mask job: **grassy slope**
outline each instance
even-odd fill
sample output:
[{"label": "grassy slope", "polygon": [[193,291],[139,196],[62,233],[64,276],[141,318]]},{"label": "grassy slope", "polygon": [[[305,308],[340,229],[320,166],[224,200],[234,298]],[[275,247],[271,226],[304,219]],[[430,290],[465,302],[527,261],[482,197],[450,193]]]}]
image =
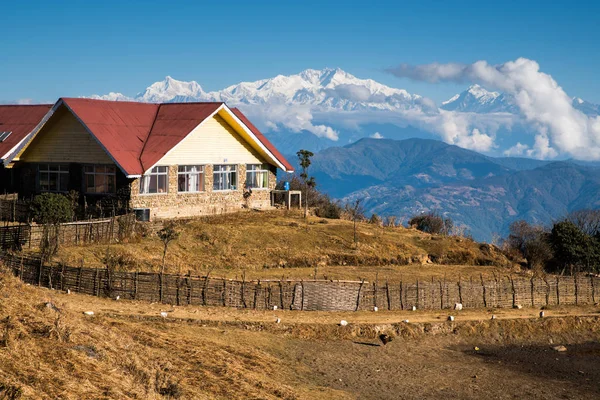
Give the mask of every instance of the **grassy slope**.
[{"label": "grassy slope", "polygon": [[[167,272],[186,273],[190,269],[201,274],[212,268],[215,275],[239,276],[245,270],[249,277],[305,277],[314,273],[314,267],[318,266],[319,277],[325,276],[338,279],[365,277],[369,279],[378,272],[393,279],[403,274],[418,272],[422,263],[429,258],[438,264],[489,265],[504,267],[511,264],[492,246],[479,244],[465,238],[433,236],[412,229],[398,228],[384,228],[365,223],[358,224],[358,247],[353,244],[353,227],[351,221],[311,218],[308,227],[299,213],[278,211],[265,212],[248,211],[239,213],[180,221],[181,237],[170,245],[167,257]],[[162,242],[151,232],[148,236],[134,242],[112,245],[110,251],[118,256],[124,269],[148,271],[159,271],[162,254]],[[57,259],[73,265],[80,265],[82,258],[86,266],[102,266],[102,260],[107,250],[106,245],[62,247]],[[495,270],[502,272],[502,268],[479,267],[475,268],[452,268],[442,266],[437,268],[428,266],[427,277],[445,275],[477,275]],[[412,264],[413,266],[399,266],[395,264]]]},{"label": "grassy slope", "polygon": [[[399,392],[406,398],[429,398],[438,396],[441,390],[451,398],[480,398],[484,395],[495,398],[552,398],[568,392],[570,398],[594,398],[600,394],[596,381],[600,379],[599,358],[600,321],[597,307],[548,310],[548,316],[587,314],[596,316],[535,319],[536,309],[481,311],[457,313],[457,323],[444,322],[443,314],[422,312],[386,313],[313,313],[258,311],[171,306],[128,301],[116,301],[82,295],[71,295],[24,285],[15,278],[0,274],[0,399],[7,390],[20,390],[24,398],[104,399],[229,398],[293,399],[398,398]],[[397,339],[386,347],[377,346],[376,332],[396,330]],[[548,342],[567,344],[568,353],[554,353]],[[428,323],[394,324],[409,315],[412,320]],[[342,317],[352,324],[342,329],[336,323]],[[498,313],[501,319],[489,321],[490,312]],[[169,310],[170,316],[164,321],[158,314]],[[82,315],[84,310],[96,311],[93,317]],[[282,317],[282,324],[273,323],[276,316]],[[472,350],[475,345],[481,347],[481,355]],[[577,347],[590,341],[591,347]],[[58,310],[45,305],[51,301]]]}]

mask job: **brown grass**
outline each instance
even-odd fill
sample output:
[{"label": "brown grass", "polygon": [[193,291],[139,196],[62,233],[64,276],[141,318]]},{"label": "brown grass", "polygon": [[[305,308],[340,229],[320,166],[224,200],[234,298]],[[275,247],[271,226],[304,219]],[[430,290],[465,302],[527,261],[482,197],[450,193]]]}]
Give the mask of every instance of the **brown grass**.
[{"label": "brown grass", "polygon": [[[398,388],[393,382],[402,382],[407,398],[429,397],[431,387],[450,387],[457,397],[476,398],[482,393],[465,391],[475,363],[479,376],[489,376],[487,392],[492,397],[505,394],[506,386],[494,387],[495,382],[518,382],[514,395],[525,387],[542,398],[556,389],[553,382],[519,376],[509,368],[481,363],[469,353],[462,355],[448,347],[460,345],[467,348],[534,343],[579,343],[600,338],[599,307],[562,307],[547,311],[548,319],[535,318],[538,309],[456,311],[457,323],[446,322],[447,312],[372,312],[342,313],[242,310],[218,308],[182,307],[73,295],[24,285],[15,278],[0,273],[0,398],[50,398],[147,399],[260,398],[264,399],[397,398]],[[377,334],[382,331],[393,333],[397,339],[386,347],[377,347]],[[594,396],[585,382],[574,382],[581,395]],[[389,381],[382,381],[373,374],[384,366]],[[338,327],[340,318],[351,322],[347,327]],[[162,311],[170,312],[166,320],[159,316]],[[95,311],[95,316],[83,315],[88,310]],[[492,312],[500,317],[490,322]],[[424,375],[409,371],[431,371]],[[399,323],[410,318],[411,324]]]},{"label": "brown grass", "polygon": [[[378,272],[397,281],[401,275],[423,270],[426,276],[460,275],[476,275],[493,272],[504,273],[511,264],[495,247],[477,243],[465,238],[434,236],[406,228],[385,228],[365,223],[358,224],[359,244],[353,244],[352,222],[348,221],[311,218],[307,226],[300,213],[278,211],[264,212],[248,211],[235,214],[206,217],[178,221],[181,237],[170,244],[167,256],[167,272],[176,273],[205,273],[211,269],[215,275],[234,277],[246,272],[251,278],[300,277],[314,276],[341,279],[374,278]],[[128,270],[160,271],[162,244],[152,231],[146,236],[134,242],[110,245],[110,251],[118,260],[119,268]],[[101,266],[107,250],[107,245],[62,247],[56,259],[72,265]],[[474,269],[447,267],[451,265],[468,265],[479,267]]]}]

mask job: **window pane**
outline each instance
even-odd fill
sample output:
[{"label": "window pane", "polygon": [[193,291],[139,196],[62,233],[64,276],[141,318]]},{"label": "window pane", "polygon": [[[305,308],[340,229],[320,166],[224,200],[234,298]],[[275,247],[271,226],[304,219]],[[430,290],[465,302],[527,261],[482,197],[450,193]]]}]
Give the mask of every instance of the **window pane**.
[{"label": "window pane", "polygon": [[94,175],[88,174],[86,174],[86,192],[89,193],[94,193],[94,188],[95,190],[94,183]]},{"label": "window pane", "polygon": [[203,191],[205,190],[204,181],[204,174],[203,172],[198,175],[198,191]]},{"label": "window pane", "polygon": [[185,192],[186,190],[186,183],[185,185],[186,179],[186,175],[184,174],[179,174],[178,177],[178,191],[181,192]]},{"label": "window pane", "polygon": [[107,176],[108,184],[108,188],[107,192],[111,193],[115,193],[116,191],[116,176],[114,175],[109,175]]},{"label": "window pane", "polygon": [[158,193],[166,193],[167,191],[166,180],[166,176],[164,175],[159,175],[158,178]]},{"label": "window pane", "polygon": [[158,191],[158,185],[157,187],[158,177],[155,175],[153,175],[149,177],[149,192],[147,193],[157,193]]}]

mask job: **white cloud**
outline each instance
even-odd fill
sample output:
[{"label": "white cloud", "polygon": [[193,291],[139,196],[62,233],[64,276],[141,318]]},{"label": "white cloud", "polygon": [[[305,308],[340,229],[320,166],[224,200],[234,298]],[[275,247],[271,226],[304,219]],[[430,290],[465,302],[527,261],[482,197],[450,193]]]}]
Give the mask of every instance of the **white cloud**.
[{"label": "white cloud", "polygon": [[534,144],[532,149],[527,150],[527,155],[531,157],[542,159],[549,159],[557,157],[558,153],[555,149],[550,146],[550,142],[548,136],[543,133],[536,135]]},{"label": "white cloud", "polygon": [[257,124],[270,129],[276,131],[281,127],[285,127],[293,132],[299,132],[304,130],[312,133],[318,137],[326,138],[336,142],[339,139],[337,131],[326,125],[320,124],[316,125],[312,123],[313,117],[313,112],[309,106],[290,106],[283,104],[240,104],[239,106],[245,114],[249,116],[252,121],[256,120]]},{"label": "white cloud", "polygon": [[376,132],[371,135],[370,134],[370,138],[377,139],[382,139],[385,137],[378,132]]},{"label": "white cloud", "polygon": [[470,134],[461,136],[456,140],[455,144],[461,147],[470,149],[481,152],[487,152],[491,150],[495,147],[494,142],[494,138],[486,134],[481,133],[476,127]]},{"label": "white cloud", "polygon": [[550,75],[540,72],[538,62],[524,58],[498,65],[491,65],[484,61],[479,61],[472,64],[433,64],[412,66],[406,64],[387,70],[393,75],[431,82],[439,82],[446,81],[479,83],[487,87],[498,89],[513,96],[521,117],[538,130],[533,148],[527,151],[540,158],[554,158],[561,152],[582,159],[600,159],[600,117],[589,117],[574,108],[571,99]]},{"label": "white cloud", "polygon": [[371,97],[371,93],[369,89],[364,86],[357,85],[353,84],[340,84],[330,91],[333,92],[338,96],[342,98],[354,101],[363,102],[369,101]]},{"label": "white cloud", "polygon": [[517,142],[518,143],[503,152],[504,156],[520,156],[524,155],[527,150],[530,149],[528,145]]}]

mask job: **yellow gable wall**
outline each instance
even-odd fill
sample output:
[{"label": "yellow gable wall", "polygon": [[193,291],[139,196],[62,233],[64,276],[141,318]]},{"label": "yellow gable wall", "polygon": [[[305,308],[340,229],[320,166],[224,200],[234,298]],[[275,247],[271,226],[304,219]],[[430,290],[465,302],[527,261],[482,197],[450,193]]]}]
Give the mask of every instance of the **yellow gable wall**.
[{"label": "yellow gable wall", "polygon": [[240,136],[222,117],[216,115],[208,119],[193,131],[157,163],[157,165],[178,165],[201,164],[230,164],[261,163],[265,162],[249,144],[244,140]]},{"label": "yellow gable wall", "polygon": [[41,130],[20,156],[18,160],[27,162],[80,163],[113,164],[112,160],[93,137],[89,134],[85,128],[65,107],[61,107]]}]

